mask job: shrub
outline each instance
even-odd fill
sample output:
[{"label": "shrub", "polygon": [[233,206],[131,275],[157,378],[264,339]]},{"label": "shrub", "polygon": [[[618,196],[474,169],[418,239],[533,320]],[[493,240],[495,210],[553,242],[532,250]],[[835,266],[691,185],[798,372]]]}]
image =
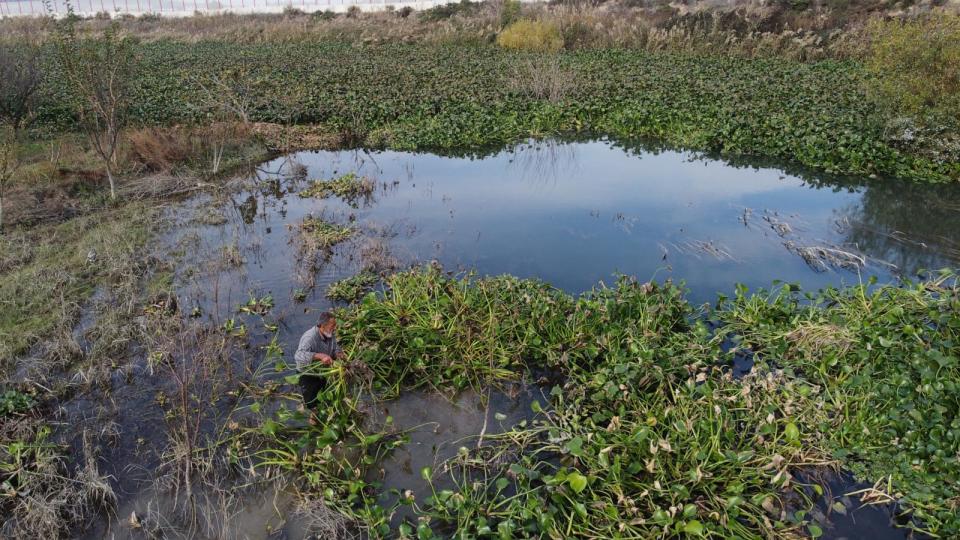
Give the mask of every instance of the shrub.
[{"label": "shrub", "polygon": [[560,50],[563,46],[563,38],[558,27],[554,24],[542,21],[526,20],[520,20],[505,28],[497,37],[497,43],[502,47],[515,50],[543,52],[554,52]]},{"label": "shrub", "polygon": [[956,120],[960,119],[960,16],[943,14],[906,21],[887,21],[876,19],[869,24],[867,30],[870,44],[867,65],[876,77],[875,90],[883,102],[896,108],[899,112],[919,117],[932,113],[941,116],[945,114]]},{"label": "shrub", "polygon": [[11,46],[1,45],[0,50],[0,123],[7,124],[13,128],[14,132],[29,126],[33,119],[37,100],[37,94],[41,81],[41,73],[39,59],[39,51],[33,48],[24,46]]},{"label": "shrub", "polygon": [[413,8],[410,6],[404,6],[396,12],[398,17],[403,18],[407,18],[413,12]]},{"label": "shrub", "polygon": [[305,12],[295,7],[291,4],[284,7],[283,14],[286,17],[291,18],[295,18],[300,17],[305,15]]},{"label": "shrub", "polygon": [[453,2],[424,10],[419,14],[419,20],[427,22],[434,22],[444,20],[459,15],[469,15],[476,11],[479,4],[474,3],[469,0],[462,0],[454,4]]},{"label": "shrub", "polygon": [[500,27],[505,28],[520,19],[521,7],[519,0],[503,0],[500,10]]},{"label": "shrub", "polygon": [[337,17],[336,13],[330,10],[321,11],[313,12],[311,16],[315,19],[319,19],[325,21],[333,20]]}]

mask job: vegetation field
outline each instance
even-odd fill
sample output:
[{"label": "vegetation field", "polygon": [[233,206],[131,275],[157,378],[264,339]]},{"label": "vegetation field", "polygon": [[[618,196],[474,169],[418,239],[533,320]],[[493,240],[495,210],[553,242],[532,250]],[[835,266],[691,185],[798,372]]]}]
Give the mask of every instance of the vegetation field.
[{"label": "vegetation field", "polygon": [[[792,286],[736,295],[699,308],[687,303],[681,286],[623,280],[575,299],[540,282],[509,277],[457,278],[429,268],[392,275],[383,294],[372,294],[342,313],[341,337],[350,362],[321,370],[337,384],[323,399],[324,430],[302,431],[271,420],[261,456],[299,471],[326,500],[374,534],[388,534],[387,513],[377,505],[376,489],[366,489],[362,471],[398,442],[391,432],[357,434],[360,425],[351,388],[360,380],[384,397],[426,386],[443,392],[501,384],[537,373],[552,373],[555,381],[547,402],[533,404],[534,420],[487,439],[483,447],[466,440],[458,455],[437,469],[423,469],[424,478],[453,477],[455,490],[435,490],[427,500],[400,499],[415,508],[420,521],[403,525],[400,532],[426,538],[439,533],[461,538],[487,537],[592,538],[820,536],[822,529],[802,511],[820,487],[798,475],[841,466],[876,485],[864,497],[898,501],[911,526],[945,538],[958,534],[960,364],[957,347],[960,324],[956,276],[947,272],[907,287],[861,287],[805,293]],[[294,460],[297,445],[324,447],[346,433],[363,457],[341,461],[325,450]],[[734,357],[747,354],[756,362],[750,375],[733,377]]]},{"label": "vegetation field", "polygon": [[[469,149],[564,133],[588,133],[626,139],[652,137],[683,147],[734,154],[752,154],[786,159],[833,172],[890,175],[925,181],[955,181],[959,175],[956,155],[932,155],[905,142],[887,128],[885,115],[867,93],[868,72],[855,61],[798,62],[784,59],[749,59],[622,50],[602,50],[567,53],[509,52],[494,46],[424,45],[420,44],[371,46],[331,43],[252,44],[241,47],[229,42],[160,42],[140,44],[141,64],[134,85],[131,116],[136,123],[159,125],[203,122],[211,118],[210,91],[223,95],[251,120],[284,123],[322,124],[347,135],[356,144],[404,149]],[[38,122],[69,129],[73,113],[67,81],[51,68],[47,75]]]}]

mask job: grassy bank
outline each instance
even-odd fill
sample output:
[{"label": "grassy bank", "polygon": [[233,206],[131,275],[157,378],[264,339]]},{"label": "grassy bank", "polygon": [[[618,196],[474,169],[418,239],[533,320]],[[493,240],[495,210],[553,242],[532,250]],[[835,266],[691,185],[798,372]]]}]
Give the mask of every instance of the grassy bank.
[{"label": "grassy bank", "polygon": [[[156,230],[155,212],[142,205],[133,204],[125,207],[71,220],[67,222],[12,232],[0,237],[0,293],[2,308],[0,318],[0,358],[5,369],[10,369],[14,360],[38,342],[50,342],[52,346],[66,347],[65,343],[73,343],[70,336],[82,307],[100,286],[107,295],[122,290],[126,293],[136,293],[142,277],[150,272],[157,262],[149,257],[150,249],[148,244]],[[74,343],[72,349],[59,352],[65,362],[79,352]]]},{"label": "grassy bank", "polygon": [[[475,148],[564,133],[590,133],[627,139],[653,137],[678,146],[736,155],[751,154],[790,160],[833,172],[890,175],[925,181],[953,181],[960,176],[956,156],[941,148],[932,155],[918,141],[905,141],[887,127],[887,118],[871,100],[864,86],[871,76],[853,61],[798,62],[782,59],[748,59],[620,50],[595,50],[571,53],[511,53],[495,46],[423,45],[360,46],[330,42],[238,45],[227,42],[191,43],[164,41],[139,45],[140,65],[131,114],[135,123],[160,125],[201,123],[209,119],[211,87],[255,121],[325,125],[353,144],[408,149]],[[39,115],[40,124],[69,130],[72,112],[68,90],[52,67],[47,73]]]},{"label": "grassy bank", "polygon": [[[788,287],[720,298],[714,306],[692,307],[676,285],[641,284],[629,279],[575,298],[539,282],[505,277],[478,279],[449,277],[432,268],[393,275],[381,296],[370,295],[342,314],[341,340],[351,361],[325,372],[339,382],[327,397],[325,424],[318,430],[283,431],[282,424],[266,421],[288,454],[279,461],[304,474],[326,501],[376,531],[384,532],[384,516],[359,472],[393,444],[386,433],[358,435],[359,470],[330,458],[351,437],[339,438],[353,423],[351,384],[362,381],[384,397],[423,386],[443,391],[500,384],[536,370],[555,373],[549,403],[535,404],[535,421],[487,439],[488,445],[461,453],[437,471],[423,470],[425,478],[449,473],[459,487],[413,502],[421,522],[405,526],[464,538],[484,535],[601,538],[666,536],[759,537],[819,536],[822,527],[799,510],[809,505],[810,486],[796,475],[822,467],[844,467],[864,480],[883,484],[870,494],[880,500],[898,500],[914,520],[910,524],[946,538],[958,533],[957,505],[960,500],[958,353],[960,298],[953,273],[902,287],[830,289],[810,294]],[[747,354],[755,361],[753,372],[737,380],[730,370],[735,356]],[[323,447],[336,439],[340,444],[291,460],[300,445]]]}]

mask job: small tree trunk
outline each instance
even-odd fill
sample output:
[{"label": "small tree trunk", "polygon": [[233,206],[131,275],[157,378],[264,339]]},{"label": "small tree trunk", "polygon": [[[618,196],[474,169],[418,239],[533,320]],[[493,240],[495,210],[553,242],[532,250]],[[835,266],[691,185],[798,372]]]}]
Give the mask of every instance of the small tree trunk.
[{"label": "small tree trunk", "polygon": [[115,182],[113,176],[112,169],[108,159],[106,167],[106,171],[108,178],[110,190],[111,199],[115,200],[116,198]]}]

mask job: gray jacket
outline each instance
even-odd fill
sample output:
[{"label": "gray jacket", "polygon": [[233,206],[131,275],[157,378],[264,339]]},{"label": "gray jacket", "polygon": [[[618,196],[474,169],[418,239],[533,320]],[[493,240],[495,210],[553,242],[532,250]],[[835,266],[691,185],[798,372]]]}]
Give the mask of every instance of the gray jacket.
[{"label": "gray jacket", "polygon": [[328,354],[331,358],[336,358],[336,356],[341,350],[337,342],[335,335],[328,338],[323,336],[317,327],[313,326],[303,334],[299,342],[298,348],[294,356],[297,368],[300,372],[306,370],[313,362],[313,354],[318,353]]}]

